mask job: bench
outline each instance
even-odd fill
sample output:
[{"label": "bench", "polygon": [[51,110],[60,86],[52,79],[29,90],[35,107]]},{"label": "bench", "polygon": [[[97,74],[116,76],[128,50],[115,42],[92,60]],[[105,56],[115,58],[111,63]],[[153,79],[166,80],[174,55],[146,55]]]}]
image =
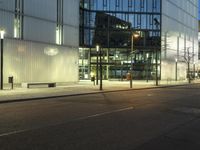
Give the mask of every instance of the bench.
[{"label": "bench", "polygon": [[44,85],[46,85],[51,88],[52,87],[56,87],[56,83],[54,82],[30,82],[28,83],[22,83],[22,87],[25,88],[30,88],[30,86]]}]

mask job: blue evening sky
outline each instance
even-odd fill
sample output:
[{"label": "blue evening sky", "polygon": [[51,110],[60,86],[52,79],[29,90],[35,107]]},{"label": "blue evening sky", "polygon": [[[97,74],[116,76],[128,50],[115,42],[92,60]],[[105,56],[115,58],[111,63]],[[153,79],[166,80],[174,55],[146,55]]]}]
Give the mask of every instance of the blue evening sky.
[{"label": "blue evening sky", "polygon": [[[199,14],[198,17],[200,21],[200,6],[199,8]],[[199,1],[199,7],[200,5],[200,0]]]}]

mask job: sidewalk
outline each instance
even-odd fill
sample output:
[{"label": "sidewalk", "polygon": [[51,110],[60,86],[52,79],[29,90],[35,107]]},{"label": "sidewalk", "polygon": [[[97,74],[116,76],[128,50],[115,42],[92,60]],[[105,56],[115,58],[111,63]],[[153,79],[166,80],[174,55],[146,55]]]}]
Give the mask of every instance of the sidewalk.
[{"label": "sidewalk", "polygon": [[155,81],[149,81],[148,83],[145,81],[133,81],[133,87],[134,88],[130,89],[130,82],[128,81],[103,81],[103,89],[101,92],[99,89],[99,85],[94,85],[92,81],[87,80],[83,80],[76,84],[72,84],[64,86],[58,86],[55,88],[42,88],[38,87],[32,88],[26,89],[28,88],[14,88],[13,90],[7,89],[0,91],[0,103],[5,103],[17,101],[34,100],[34,99],[45,98],[56,97],[69,96],[82,95],[96,93],[103,92],[107,92],[125,90],[135,90],[153,88],[157,88],[166,87],[170,86],[183,85],[187,84],[187,81],[178,82],[172,81],[171,82],[167,81],[158,84],[160,85],[158,86],[155,85]]}]

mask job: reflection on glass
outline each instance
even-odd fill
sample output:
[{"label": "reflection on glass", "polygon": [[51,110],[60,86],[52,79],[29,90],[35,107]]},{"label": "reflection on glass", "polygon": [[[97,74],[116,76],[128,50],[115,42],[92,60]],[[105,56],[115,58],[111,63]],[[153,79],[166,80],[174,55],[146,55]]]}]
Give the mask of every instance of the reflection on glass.
[{"label": "reflection on glass", "polygon": [[[131,65],[130,61],[132,56],[134,60],[133,66],[134,78],[137,79],[146,79],[147,73],[148,73],[148,79],[152,79],[155,78],[154,75],[149,75],[151,72],[155,72],[156,68],[156,64],[152,61],[155,59],[155,54],[156,50],[160,51],[161,44],[160,31],[160,22],[161,18],[160,9],[160,0],[86,0],[82,0],[80,4],[80,46],[88,48],[89,58],[86,60],[89,61],[88,66],[84,64],[84,68],[88,67],[87,71],[96,71],[96,52],[95,48],[98,43],[102,49],[102,56],[104,75],[104,79],[115,78],[122,78],[122,75],[125,79],[126,73],[130,72]],[[134,49],[135,53],[131,53],[131,37],[133,32],[136,31],[139,33],[139,37],[134,39],[133,44]],[[80,58],[85,60],[84,55]],[[122,60],[124,62],[122,67],[121,63]],[[146,56],[146,55],[148,55],[148,60]],[[82,73],[84,73],[82,69]]]}]

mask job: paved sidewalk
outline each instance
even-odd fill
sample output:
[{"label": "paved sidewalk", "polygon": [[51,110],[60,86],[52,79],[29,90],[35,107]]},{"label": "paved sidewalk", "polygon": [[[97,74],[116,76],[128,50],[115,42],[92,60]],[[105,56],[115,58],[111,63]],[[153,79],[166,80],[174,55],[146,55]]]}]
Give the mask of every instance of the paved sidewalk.
[{"label": "paved sidewalk", "polygon": [[172,86],[177,85],[181,85],[188,84],[187,81],[182,82],[166,81],[158,84],[160,85],[158,86],[155,85],[155,81],[149,81],[148,83],[145,81],[133,81],[133,87],[134,88],[130,89],[130,82],[128,81],[103,81],[103,90],[101,91],[99,89],[99,85],[94,85],[92,81],[87,80],[83,80],[76,84],[71,84],[64,86],[58,86],[55,88],[42,88],[38,87],[32,88],[26,89],[28,88],[14,88],[13,90],[7,89],[0,91],[0,103],[2,103],[18,101],[30,100],[42,98],[58,97],[65,96],[69,96],[80,95],[89,94],[101,92],[106,92],[122,90],[134,90],[151,88],[162,87]]}]

